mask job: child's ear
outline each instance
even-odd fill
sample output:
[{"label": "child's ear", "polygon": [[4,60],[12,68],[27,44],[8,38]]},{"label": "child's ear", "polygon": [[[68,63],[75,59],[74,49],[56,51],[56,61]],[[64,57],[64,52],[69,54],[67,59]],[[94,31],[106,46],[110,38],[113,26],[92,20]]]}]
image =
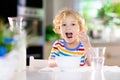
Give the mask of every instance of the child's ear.
[{"label": "child's ear", "polygon": [[57,33],[60,34],[61,34],[60,29],[58,29]]},{"label": "child's ear", "polygon": [[53,29],[54,32],[58,34],[60,34],[60,29],[59,28],[57,29]]}]

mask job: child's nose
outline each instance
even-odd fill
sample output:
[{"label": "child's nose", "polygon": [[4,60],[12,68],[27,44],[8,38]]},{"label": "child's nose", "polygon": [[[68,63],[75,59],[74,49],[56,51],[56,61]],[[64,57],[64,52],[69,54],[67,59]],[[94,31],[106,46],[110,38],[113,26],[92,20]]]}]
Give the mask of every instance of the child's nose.
[{"label": "child's nose", "polygon": [[69,25],[65,28],[70,29],[71,27]]}]

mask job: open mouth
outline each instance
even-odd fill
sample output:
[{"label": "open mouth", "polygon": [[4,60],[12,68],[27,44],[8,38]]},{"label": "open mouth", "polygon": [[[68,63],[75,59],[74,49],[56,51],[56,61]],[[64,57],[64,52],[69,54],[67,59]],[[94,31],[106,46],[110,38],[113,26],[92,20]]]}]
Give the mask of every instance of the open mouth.
[{"label": "open mouth", "polygon": [[67,38],[72,38],[73,33],[69,32],[71,33],[65,33]]}]

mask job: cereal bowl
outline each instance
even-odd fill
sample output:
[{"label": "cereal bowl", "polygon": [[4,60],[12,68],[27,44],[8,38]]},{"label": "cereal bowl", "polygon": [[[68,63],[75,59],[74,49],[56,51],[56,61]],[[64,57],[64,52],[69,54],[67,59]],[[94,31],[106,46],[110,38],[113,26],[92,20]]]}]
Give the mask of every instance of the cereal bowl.
[{"label": "cereal bowl", "polygon": [[56,58],[56,62],[59,68],[71,69],[72,67],[72,69],[77,68],[81,67],[80,66],[80,61],[81,57],[79,56],[61,56]]}]

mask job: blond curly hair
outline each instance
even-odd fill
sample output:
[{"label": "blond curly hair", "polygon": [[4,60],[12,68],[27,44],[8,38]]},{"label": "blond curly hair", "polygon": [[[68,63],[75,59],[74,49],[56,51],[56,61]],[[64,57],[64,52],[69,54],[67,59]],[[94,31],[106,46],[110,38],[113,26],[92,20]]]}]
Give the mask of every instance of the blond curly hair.
[{"label": "blond curly hair", "polygon": [[68,16],[71,16],[75,18],[76,20],[76,22],[77,20],[80,27],[80,31],[85,32],[86,32],[87,28],[86,30],[85,23],[85,21],[81,14],[78,12],[72,9],[68,8],[63,8],[65,9],[60,10],[57,14],[53,20],[54,29],[53,27],[54,32],[59,34],[60,30],[59,32],[60,28],[60,23],[62,19]]}]

